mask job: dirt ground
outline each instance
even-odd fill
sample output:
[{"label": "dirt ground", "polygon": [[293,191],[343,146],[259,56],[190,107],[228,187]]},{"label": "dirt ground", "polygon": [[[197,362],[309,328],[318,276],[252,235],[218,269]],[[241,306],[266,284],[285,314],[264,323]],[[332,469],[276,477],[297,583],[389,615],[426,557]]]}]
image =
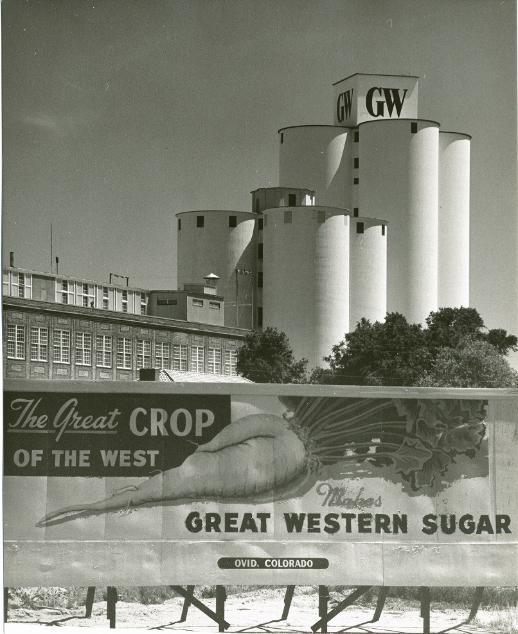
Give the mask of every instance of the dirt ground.
[{"label": "dirt ground", "polygon": [[[310,632],[311,625],[318,621],[318,596],[314,594],[295,594],[288,618],[281,621],[284,593],[283,588],[253,591],[229,596],[225,606],[225,618],[231,625],[227,632],[257,633],[277,633]],[[178,597],[166,601],[162,604],[145,605],[137,603],[117,602],[116,629],[120,632],[137,632],[166,631],[179,633],[209,633],[218,631],[218,625],[191,605],[185,623],[179,622],[184,600]],[[86,620],[83,609],[45,608],[34,610],[13,607],[10,611],[5,629],[6,634],[28,634],[35,632],[54,630],[64,633],[85,632],[82,628],[89,627],[91,632],[105,631],[110,627],[106,617],[106,602],[95,602],[92,617]],[[422,620],[420,616],[418,603],[406,604],[389,598],[378,623],[371,623],[373,607],[351,606],[332,620],[328,626],[328,632],[343,632],[349,634],[406,634],[422,632]],[[493,611],[480,610],[476,620],[471,624],[466,623],[469,606],[464,609],[445,608],[432,605],[431,631],[435,633],[468,634],[490,634],[518,632],[518,613],[516,608]],[[205,603],[214,610],[215,599],[205,599]]]}]

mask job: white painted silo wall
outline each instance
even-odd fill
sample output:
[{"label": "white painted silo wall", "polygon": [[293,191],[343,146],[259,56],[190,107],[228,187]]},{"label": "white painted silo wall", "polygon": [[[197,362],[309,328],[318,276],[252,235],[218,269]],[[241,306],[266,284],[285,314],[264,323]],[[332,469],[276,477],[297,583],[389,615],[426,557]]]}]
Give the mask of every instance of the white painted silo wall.
[{"label": "white painted silo wall", "polygon": [[417,119],[417,132],[411,133],[411,120],[386,120],[367,122],[360,125],[360,135],[359,212],[360,216],[383,218],[389,222],[387,305],[387,310],[402,312],[410,322],[423,322],[431,310],[437,310],[438,260],[438,175],[439,123]]},{"label": "white painted silo wall", "polygon": [[[350,235],[350,281],[349,285],[350,293],[349,309],[350,313],[350,330],[354,330],[358,322],[363,318],[369,319],[371,322],[384,320],[387,310],[387,249],[388,227],[381,221],[365,218],[351,218]],[[363,223],[364,233],[357,233],[357,223]]]},{"label": "white painted silo wall", "polygon": [[[325,366],[324,357],[330,354],[332,346],[342,340],[348,329],[349,319],[348,303],[349,289],[349,217],[343,209],[297,207],[285,209],[269,209],[264,212],[264,252],[263,325],[276,327],[285,332],[290,340],[296,358],[308,358],[308,367]],[[284,213],[292,210],[292,223],[284,223]],[[319,222],[319,211],[327,213],[325,222]]]},{"label": "white painted silo wall", "polygon": [[308,125],[285,128],[280,130],[279,185],[283,187],[304,187],[315,191],[315,204],[339,207],[349,207],[351,174],[350,143],[350,130],[338,126],[322,125]]},{"label": "white painted silo wall", "polygon": [[440,132],[439,137],[439,254],[438,299],[439,307],[456,307],[469,305],[469,246],[470,216],[470,137],[461,133]]},{"label": "white painted silo wall", "polygon": [[[205,275],[213,273],[219,276],[217,293],[224,296],[225,304],[225,325],[252,328],[252,322],[256,272],[256,246],[254,240],[254,232],[256,215],[249,212],[212,210],[203,210],[178,213],[177,218],[181,220],[181,229],[177,233],[177,252],[178,286],[181,290],[183,283],[201,283]],[[252,275],[238,274],[238,300],[239,316],[236,315],[236,269],[252,271]],[[236,216],[237,227],[229,227],[229,216]],[[197,227],[197,216],[204,216],[204,228]]]}]

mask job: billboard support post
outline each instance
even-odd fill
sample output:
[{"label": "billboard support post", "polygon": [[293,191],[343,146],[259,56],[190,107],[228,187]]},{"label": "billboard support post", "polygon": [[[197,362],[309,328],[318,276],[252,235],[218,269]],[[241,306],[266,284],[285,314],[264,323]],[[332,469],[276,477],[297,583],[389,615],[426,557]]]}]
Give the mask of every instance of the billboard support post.
[{"label": "billboard support post", "polygon": [[95,586],[88,586],[87,593],[85,605],[85,618],[90,618],[92,614],[92,610],[95,596]]},{"label": "billboard support post", "polygon": [[220,589],[219,600],[218,602],[218,588],[223,588],[223,593],[224,591],[223,586],[217,586],[216,591],[216,600],[217,598],[216,612],[213,611],[207,606],[194,596],[194,594],[185,589],[181,586],[173,585],[169,585],[173,590],[189,601],[189,603],[196,607],[219,625],[221,629],[218,631],[223,631],[229,627],[231,624],[224,620],[224,599]]},{"label": "billboard support post", "polygon": [[284,600],[284,606],[282,615],[280,620],[284,620],[288,618],[290,608],[294,593],[295,587],[294,585],[288,585],[286,589]]}]

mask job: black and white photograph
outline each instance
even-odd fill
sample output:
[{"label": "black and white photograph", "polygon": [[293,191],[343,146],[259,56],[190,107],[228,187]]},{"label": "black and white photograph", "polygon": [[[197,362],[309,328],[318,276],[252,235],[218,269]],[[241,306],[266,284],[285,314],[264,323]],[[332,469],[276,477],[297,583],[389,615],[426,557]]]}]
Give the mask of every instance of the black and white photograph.
[{"label": "black and white photograph", "polygon": [[3,629],[8,634],[48,631],[272,632],[511,634],[518,631],[518,382],[517,2],[510,0],[2,0],[2,81]]}]

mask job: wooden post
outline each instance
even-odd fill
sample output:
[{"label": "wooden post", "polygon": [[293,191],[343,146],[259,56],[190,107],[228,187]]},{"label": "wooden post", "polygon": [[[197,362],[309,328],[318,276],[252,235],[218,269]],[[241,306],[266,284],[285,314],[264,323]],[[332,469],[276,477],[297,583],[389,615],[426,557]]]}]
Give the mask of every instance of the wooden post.
[{"label": "wooden post", "polygon": [[216,614],[219,620],[218,624],[219,628],[219,632],[224,632],[226,628],[224,623],[225,609],[226,591],[224,586],[216,585]]},{"label": "wooden post", "polygon": [[90,618],[92,614],[92,610],[95,596],[95,586],[89,586],[87,590],[86,602],[85,603],[85,618]]},{"label": "wooden post", "polygon": [[118,599],[116,587],[107,587],[107,617],[109,620],[109,628],[114,629],[116,625],[116,603]]},{"label": "wooden post", "polygon": [[196,586],[191,585],[187,586],[187,590],[188,596],[185,597],[184,601],[181,615],[180,620],[180,622],[184,622],[186,620],[189,607],[191,603],[190,597],[192,597],[194,593],[194,587]]},{"label": "wooden post", "polygon": [[423,620],[423,634],[430,634],[430,587],[423,587],[421,590],[421,616]]},{"label": "wooden post", "polygon": [[181,596],[185,598],[188,597],[192,605],[201,611],[205,614],[210,618],[218,623],[223,629],[222,631],[230,626],[230,624],[224,620],[225,619],[219,616],[207,606],[194,596],[194,594],[190,595],[182,586],[170,585],[170,587]]},{"label": "wooden post", "polygon": [[468,623],[472,621],[475,617],[478,611],[482,598],[484,590],[484,587],[476,587],[473,601],[470,613],[468,617]]},{"label": "wooden post", "polygon": [[361,596],[370,590],[371,586],[361,586],[356,588],[351,594],[338,604],[322,618],[310,627],[313,632],[317,631],[325,624],[326,628],[328,622],[347,607],[352,604]]},{"label": "wooden post", "polygon": [[321,620],[321,629],[322,633],[327,633],[327,618],[328,604],[329,594],[327,586],[319,585],[319,616]]},{"label": "wooden post", "polygon": [[294,593],[295,587],[294,585],[288,585],[286,589],[284,600],[284,607],[282,615],[281,620],[287,619],[291,605]]},{"label": "wooden post", "polygon": [[4,623],[6,623],[8,619],[8,607],[9,591],[8,587],[4,587],[4,594],[3,598],[4,602]]},{"label": "wooden post", "polygon": [[380,588],[378,596],[376,608],[371,622],[377,622],[381,615],[389,591],[388,587],[382,587]]}]

